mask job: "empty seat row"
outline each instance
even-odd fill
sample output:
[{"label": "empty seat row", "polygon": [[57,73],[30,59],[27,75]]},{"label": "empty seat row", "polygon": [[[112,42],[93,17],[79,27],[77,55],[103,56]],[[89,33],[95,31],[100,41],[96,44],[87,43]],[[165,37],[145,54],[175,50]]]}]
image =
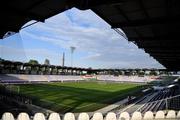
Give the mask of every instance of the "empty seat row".
[{"label": "empty seat row", "polygon": [[116,81],[130,82],[143,82],[144,83],[145,82],[149,82],[150,80],[151,82],[150,77],[146,76],[145,77],[133,76],[120,76],[106,75],[98,75],[97,78],[98,80],[109,81],[114,81],[118,82]]},{"label": "empty seat row", "polygon": [[1,77],[0,82],[5,83],[18,83],[33,82],[43,82],[58,81],[70,81],[85,80],[81,77],[83,76],[67,75],[25,75],[11,74],[7,74],[5,75],[1,75]]},{"label": "empty seat row", "polygon": [[[152,98],[145,104],[144,104],[142,108],[140,109],[142,113],[144,113],[148,111],[152,111],[155,112],[159,110],[162,110],[166,108],[165,105],[165,101],[164,99],[171,97],[175,95],[175,90],[173,89],[167,89],[160,91],[159,93]],[[169,100],[170,102],[168,103],[172,104],[171,101],[171,100]]]},{"label": "empty seat row", "polygon": [[[92,117],[91,117],[86,113],[80,113],[76,119],[75,115],[72,113],[67,113],[62,117],[57,113],[52,113],[47,117],[45,117],[43,113],[37,113],[32,117],[28,117],[30,116],[26,113],[20,113],[17,118],[17,120],[62,120],[60,119],[67,120],[144,120],[161,119],[173,119],[177,120],[180,119],[180,110],[176,115],[176,112],[172,110],[169,110],[166,116],[163,111],[158,111],[154,116],[153,112],[149,111],[144,114],[144,116],[139,112],[134,112],[131,117],[129,114],[130,113],[125,112],[121,113],[118,117],[115,113],[111,112],[110,112],[105,116],[104,117],[102,113],[94,113]],[[14,116],[10,113],[6,112],[8,113],[4,113],[2,117],[2,120],[15,120]]]}]

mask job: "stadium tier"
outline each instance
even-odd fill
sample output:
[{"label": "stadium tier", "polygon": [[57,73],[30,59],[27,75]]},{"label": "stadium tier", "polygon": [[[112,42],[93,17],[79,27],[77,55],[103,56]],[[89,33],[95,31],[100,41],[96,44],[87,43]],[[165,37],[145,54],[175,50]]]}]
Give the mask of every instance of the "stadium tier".
[{"label": "stadium tier", "polygon": [[[177,110],[180,109],[179,103],[180,101],[180,96],[176,96],[175,89],[168,89],[160,91],[153,97],[154,98],[149,99],[149,101],[140,108],[139,109],[138,111],[142,111],[140,112],[144,113],[148,111],[157,112],[155,111],[161,110],[165,110],[167,106],[168,107],[170,108],[168,109],[176,108]],[[173,99],[175,98],[179,99],[176,102],[173,102]],[[175,104],[170,105],[172,102]],[[175,97],[173,97],[174,95]]]},{"label": "stadium tier", "polygon": [[4,74],[2,75],[1,76],[1,83],[22,83],[37,82],[56,82],[60,81],[58,82],[69,81],[79,81],[84,79],[80,76],[62,75],[27,75],[11,74]]},{"label": "stadium tier", "polygon": [[37,82],[55,82],[62,81],[60,82],[67,81],[78,81],[90,79],[95,79],[100,81],[113,82],[132,82],[143,83],[147,83],[155,80],[157,80],[153,78],[148,76],[141,77],[137,76],[120,76],[106,75],[102,75],[90,76],[85,77],[87,76],[71,75],[34,75],[16,74],[1,74],[0,78],[0,82],[3,83],[20,83]]},{"label": "stadium tier", "polygon": [[[81,113],[78,115],[76,115],[72,113],[66,113],[66,114],[62,116],[57,113],[51,113],[50,115],[46,116],[42,113],[37,113],[33,116],[31,117],[26,113],[21,113],[17,116],[17,120],[52,120],[154,120],[163,120],[161,119],[170,120],[179,120],[180,118],[180,111],[178,112],[176,112],[172,110],[171,110],[166,113],[162,111],[158,111],[158,112],[154,114],[150,111],[146,112],[143,116],[140,112],[134,112],[131,117],[131,115],[128,114],[130,113],[124,112],[119,115],[114,114],[116,113],[110,112],[105,115],[104,115],[100,113],[95,113],[91,116],[88,115],[88,113]],[[8,113],[4,113],[2,117],[2,120],[15,120],[15,116],[14,118],[13,114],[6,112]]]},{"label": "stadium tier", "polygon": [[109,81],[124,82],[134,82],[143,83],[150,82],[155,80],[157,80],[153,78],[148,76],[138,77],[140,76],[121,76],[107,75],[98,75],[97,78],[97,80]]},{"label": "stadium tier", "polygon": [[124,111],[126,111],[131,114],[136,111],[141,112],[143,114],[144,114],[149,111],[153,111],[151,112],[155,113],[160,110],[166,111],[169,110],[180,110],[180,91],[179,87],[171,85],[173,86],[169,88],[165,87],[164,88],[163,90],[156,90],[148,94],[144,97],[143,97],[135,103],[132,104],[121,110],[120,109],[120,113]]},{"label": "stadium tier", "polygon": [[[8,83],[8,84],[4,84],[6,89],[8,90],[7,93],[1,93],[0,99],[2,106],[5,111],[1,110],[2,120],[6,120],[8,115],[12,117],[7,120],[13,120],[21,115],[17,116],[21,112],[25,112],[29,114],[30,119],[36,120],[43,120],[48,119],[49,115],[46,115],[54,112],[47,112],[47,110],[52,110],[48,108],[43,111],[45,103],[42,107],[38,102],[38,105],[35,101],[39,98],[34,97],[37,96],[41,96],[40,100],[41,99],[47,98],[50,100],[54,100],[58,103],[57,99],[61,99],[61,97],[56,97],[55,94],[62,95],[63,101],[66,101],[66,96],[68,99],[68,103],[63,105],[74,105],[69,102],[69,98],[73,98],[70,102],[74,103],[73,99],[76,100],[83,100],[87,97],[91,96],[90,99],[94,95],[101,96],[97,100],[95,96],[90,102],[95,102],[94,100],[101,104],[100,100],[102,94],[108,94],[109,97],[104,97],[103,99],[111,97],[114,97],[110,95],[112,94],[117,97],[119,94],[124,94],[125,98],[121,99],[122,100],[126,99],[125,94],[119,92],[120,88],[126,87],[119,85],[128,83],[128,88],[132,82],[132,85],[142,86],[148,84],[134,84],[135,83],[150,83],[156,81],[162,81],[159,77],[157,79],[151,76],[145,76],[141,77],[137,76],[124,76],[102,75],[91,76],[67,75],[36,75],[14,74],[2,74],[1,77],[1,82],[4,83]],[[165,118],[169,119],[169,116],[175,118],[180,119],[178,118],[180,107],[180,94],[179,96],[180,91],[178,83],[179,79],[176,77],[177,80],[172,80],[172,77],[165,86],[160,89],[155,89],[151,92],[146,94],[143,96],[139,97],[131,102],[127,102],[118,108],[118,110],[109,109],[108,111],[102,112],[103,118],[107,119],[116,120],[125,114],[127,115],[124,120],[131,120],[136,120],[137,117],[142,120],[152,116],[153,119],[158,118]],[[61,82],[59,83],[54,83],[35,85],[29,86],[23,83],[36,83],[38,82]],[[94,85],[90,83],[90,88],[88,88],[89,84],[87,81],[81,82],[75,83],[70,83],[73,81],[80,81],[87,80],[86,78],[91,81],[98,84]],[[45,114],[45,118],[36,118],[35,111],[41,112]],[[145,91],[149,89],[149,87],[145,87],[142,89],[138,89],[141,91],[132,94],[132,98],[136,98],[137,93],[141,94],[142,90]],[[26,109],[27,106],[33,106],[33,104],[37,106],[33,112],[28,108]],[[15,84],[16,83],[24,84],[16,87],[16,85],[8,85],[9,83]],[[89,120],[93,118],[92,113],[94,112],[88,112],[89,116]],[[56,106],[59,110],[58,106],[62,101],[56,105],[47,103],[51,106],[55,107]],[[132,104],[131,103],[135,105],[123,111],[120,111]],[[109,118],[108,112],[114,115]],[[82,84],[79,88],[75,88],[80,83]],[[112,83],[117,87],[110,87]],[[128,96],[131,93],[127,93],[130,89],[125,92]],[[9,113],[2,114],[5,112],[11,112],[14,116]],[[106,86],[105,88],[101,89],[102,85]],[[18,92],[14,94],[12,90],[16,90],[14,91]],[[76,116],[80,113],[78,113],[72,114]],[[36,109],[40,105],[40,110]],[[70,118],[67,120],[76,120],[71,118]],[[88,96],[83,95],[81,94],[86,94],[87,92]],[[75,94],[69,93],[75,91]],[[38,94],[33,97],[32,94]],[[74,85],[70,87],[68,84]],[[109,90],[105,92],[105,89],[109,89]],[[24,96],[25,92],[28,96]],[[112,102],[112,105],[117,103]],[[107,82],[106,85],[102,83]],[[114,88],[116,91],[112,92]],[[67,93],[65,96],[63,92]],[[82,96],[81,99],[78,95]],[[63,81],[68,83],[62,83]],[[115,82],[121,82],[119,83],[113,83]],[[63,84],[67,84],[64,87]],[[28,92],[32,93],[28,95]],[[174,110],[173,112],[168,110]],[[94,89],[101,88],[98,90]],[[167,82],[166,80],[162,82]],[[1,92],[6,92],[2,90]],[[61,91],[62,93],[56,91]],[[94,92],[94,94],[90,95]],[[42,102],[39,103],[44,104]],[[98,105],[96,102],[96,106]],[[61,113],[61,117],[63,116]],[[89,78],[96,78],[92,79]],[[176,83],[173,82],[176,81]],[[45,90],[48,89],[48,91]],[[132,90],[135,91],[135,89]]]},{"label": "stadium tier", "polygon": [[[12,0],[14,1],[1,0],[1,15],[0,45],[1,49],[0,68],[0,120],[180,120],[180,75],[178,75],[180,70],[180,42],[179,38],[180,30],[180,0]],[[63,53],[62,66],[60,63],[59,53]],[[55,18],[57,14],[65,11],[70,10]],[[77,56],[72,53],[78,47]],[[33,29],[26,28],[36,23]],[[91,66],[88,68],[81,68],[77,66]],[[68,46],[70,47],[71,55],[69,55]],[[44,64],[42,64],[43,58],[46,58]],[[95,69],[91,67],[102,67],[99,69]],[[144,69],[134,68],[139,66]],[[152,69],[155,67],[164,69]],[[84,11],[81,15],[79,10]],[[78,63],[73,64],[73,57],[75,62]],[[117,39],[121,40],[116,44]],[[29,62],[19,62],[29,60]],[[54,19],[47,20],[50,17]],[[109,67],[111,69],[102,69]],[[70,65],[71,61],[71,67],[64,64]],[[117,45],[121,45],[119,49]],[[118,69],[124,67],[126,69]],[[137,50],[142,48],[142,51]],[[100,20],[100,17],[104,22]]]}]

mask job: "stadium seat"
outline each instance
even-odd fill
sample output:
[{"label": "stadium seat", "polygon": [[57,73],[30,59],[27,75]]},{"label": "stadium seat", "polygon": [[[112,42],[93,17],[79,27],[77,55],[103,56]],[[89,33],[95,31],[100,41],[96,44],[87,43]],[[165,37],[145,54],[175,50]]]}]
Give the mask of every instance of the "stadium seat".
[{"label": "stadium seat", "polygon": [[3,114],[2,119],[3,120],[14,120],[14,117],[11,113],[7,112]]},{"label": "stadium seat", "polygon": [[92,120],[103,120],[103,116],[102,113],[94,113],[93,118],[92,116]]},{"label": "stadium seat", "polygon": [[124,112],[120,114],[119,119],[120,120],[130,120],[130,116],[128,112]]},{"label": "stadium seat", "polygon": [[155,119],[164,119],[165,117],[165,115],[163,111],[158,111],[155,116]]},{"label": "stadium seat", "polygon": [[132,116],[132,119],[130,120],[141,120],[142,118],[142,114],[139,112],[134,112]]},{"label": "stadium seat", "polygon": [[34,116],[33,120],[46,120],[45,117],[43,113],[36,113]]},{"label": "stadium seat", "polygon": [[62,120],[75,120],[75,117],[73,113],[67,113],[64,115],[64,119]]},{"label": "stadium seat", "polygon": [[180,110],[177,114],[177,118],[180,118]]},{"label": "stadium seat", "polygon": [[144,116],[144,120],[149,120],[154,119],[154,116],[152,112],[151,111],[147,111]]},{"label": "stadium seat", "polygon": [[89,120],[89,115],[86,113],[80,113],[78,117],[78,120]]},{"label": "stadium seat", "polygon": [[58,113],[51,113],[48,120],[61,120],[61,119]]},{"label": "stadium seat", "polygon": [[20,113],[18,116],[17,120],[30,120],[29,115],[26,113]]},{"label": "stadium seat", "polygon": [[176,118],[176,114],[174,110],[169,110],[171,111],[168,111],[166,118]]},{"label": "stadium seat", "polygon": [[116,114],[112,112],[109,112],[106,116],[106,120],[117,120]]}]

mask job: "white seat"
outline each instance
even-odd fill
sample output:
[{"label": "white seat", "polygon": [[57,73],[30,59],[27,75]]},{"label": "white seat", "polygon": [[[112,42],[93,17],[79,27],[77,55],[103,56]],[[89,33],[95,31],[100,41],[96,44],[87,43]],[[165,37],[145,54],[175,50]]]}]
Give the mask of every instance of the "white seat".
[{"label": "white seat", "polygon": [[78,117],[78,120],[89,120],[89,115],[86,113],[80,113]]},{"label": "white seat", "polygon": [[103,116],[102,113],[94,113],[93,118],[92,116],[92,120],[103,120]]},{"label": "white seat", "polygon": [[120,114],[119,119],[120,120],[130,120],[130,116],[128,112],[124,112]]},{"label": "white seat", "polygon": [[141,120],[142,118],[142,114],[139,112],[134,112],[132,116],[132,119],[130,120]]},{"label": "white seat", "polygon": [[144,116],[144,120],[149,120],[154,119],[154,116],[152,112],[151,111],[147,111]]},{"label": "white seat", "polygon": [[155,116],[155,119],[164,119],[165,117],[165,115],[163,111],[158,111]]},{"label": "white seat", "polygon": [[75,117],[73,113],[67,113],[64,115],[64,119],[62,120],[75,120]]},{"label": "white seat", "polygon": [[2,115],[2,120],[14,120],[14,117],[11,113],[7,112]]},{"label": "white seat", "polygon": [[180,118],[180,110],[177,114],[177,118]]},{"label": "white seat", "polygon": [[33,120],[45,120],[45,117],[43,113],[36,113],[34,116]]},{"label": "white seat", "polygon": [[106,116],[106,120],[117,120],[116,114],[112,112],[109,112]]},{"label": "white seat", "polygon": [[176,112],[173,110],[169,110],[171,111],[168,111],[166,118],[176,118]]},{"label": "white seat", "polygon": [[30,120],[29,115],[26,113],[20,113],[18,116],[17,120]]},{"label": "white seat", "polygon": [[61,119],[58,113],[51,113],[48,120],[61,120]]}]

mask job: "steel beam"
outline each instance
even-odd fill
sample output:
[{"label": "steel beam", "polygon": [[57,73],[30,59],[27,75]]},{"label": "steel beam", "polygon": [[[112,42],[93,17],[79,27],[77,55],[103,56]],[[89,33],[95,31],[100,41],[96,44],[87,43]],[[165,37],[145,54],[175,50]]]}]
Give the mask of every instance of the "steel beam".
[{"label": "steel beam", "polygon": [[126,22],[114,23],[110,26],[112,26],[112,28],[116,28],[131,27],[143,26],[147,25],[160,24],[170,24],[179,23],[180,19],[180,16],[178,16],[172,17],[174,16],[169,17],[165,16],[166,17],[159,17],[146,19],[136,20]]}]

